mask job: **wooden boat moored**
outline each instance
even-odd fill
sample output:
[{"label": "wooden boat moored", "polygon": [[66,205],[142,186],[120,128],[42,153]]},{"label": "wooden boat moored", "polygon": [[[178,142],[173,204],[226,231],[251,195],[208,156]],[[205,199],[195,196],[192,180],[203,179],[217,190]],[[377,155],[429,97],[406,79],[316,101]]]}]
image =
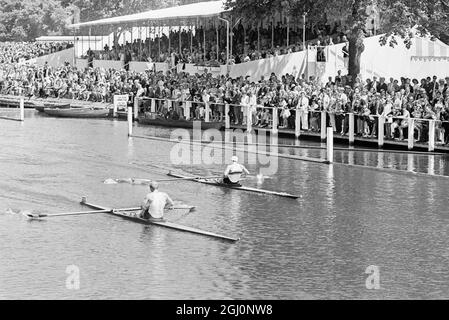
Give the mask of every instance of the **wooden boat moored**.
[{"label": "wooden boat moored", "polygon": [[[138,119],[139,124],[159,126],[180,128],[193,129],[194,121],[190,120],[180,119],[179,120],[167,119],[160,115],[155,114],[151,114],[147,112],[144,116],[139,116]],[[196,120],[201,125],[201,129],[215,129],[220,130],[224,128],[224,122],[208,122]]]},{"label": "wooden boat moored", "polygon": [[[272,195],[284,197],[295,199],[300,198],[300,196],[286,193],[284,192],[279,192],[261,189],[249,187],[231,185],[223,183],[218,179],[195,178],[189,180],[192,181],[201,183],[211,185],[228,188],[238,190],[259,193]],[[173,177],[178,178],[185,180],[190,177],[170,172],[166,175]]]},{"label": "wooden boat moored", "polygon": [[70,108],[66,109],[52,108],[44,108],[44,112],[48,115],[57,117],[76,118],[107,118],[110,114],[110,110],[107,108]]},{"label": "wooden boat moored", "polygon": [[[128,210],[113,209],[90,203],[88,203],[86,197],[82,197],[81,204],[85,205],[91,208],[98,210],[105,210],[109,214],[135,222],[142,224],[149,225],[155,225],[180,231],[201,235],[223,240],[235,242],[241,239],[239,238],[230,237],[206,231],[191,227],[181,225],[163,220],[151,220],[143,219],[137,216],[138,211],[133,208]],[[190,210],[190,208],[187,209]]]},{"label": "wooden boat moored", "polygon": [[40,106],[35,106],[35,109],[39,112],[44,112],[44,109],[47,108],[51,109],[55,108],[62,109],[67,109],[71,108],[71,104],[70,103],[66,104],[51,104],[45,103],[44,105]]}]

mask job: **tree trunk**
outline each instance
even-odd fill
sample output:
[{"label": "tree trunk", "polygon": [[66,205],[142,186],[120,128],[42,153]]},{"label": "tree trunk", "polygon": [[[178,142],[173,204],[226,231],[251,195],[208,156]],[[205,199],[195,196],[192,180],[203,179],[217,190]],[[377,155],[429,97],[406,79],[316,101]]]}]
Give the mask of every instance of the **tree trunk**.
[{"label": "tree trunk", "polygon": [[365,48],[363,41],[364,35],[362,30],[354,30],[349,36],[349,56],[348,71],[350,78],[351,85],[353,86],[357,77],[360,73],[360,65],[361,55]]}]

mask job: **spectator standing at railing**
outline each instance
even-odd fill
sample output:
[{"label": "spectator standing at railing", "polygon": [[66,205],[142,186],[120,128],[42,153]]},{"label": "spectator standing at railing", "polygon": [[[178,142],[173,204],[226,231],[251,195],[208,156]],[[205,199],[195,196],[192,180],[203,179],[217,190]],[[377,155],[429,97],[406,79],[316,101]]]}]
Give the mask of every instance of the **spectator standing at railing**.
[{"label": "spectator standing at railing", "polygon": [[300,92],[300,97],[298,101],[297,108],[298,111],[299,109],[299,114],[301,118],[301,128],[308,131],[309,129],[308,118],[309,100],[304,90],[303,90],[301,91]]}]

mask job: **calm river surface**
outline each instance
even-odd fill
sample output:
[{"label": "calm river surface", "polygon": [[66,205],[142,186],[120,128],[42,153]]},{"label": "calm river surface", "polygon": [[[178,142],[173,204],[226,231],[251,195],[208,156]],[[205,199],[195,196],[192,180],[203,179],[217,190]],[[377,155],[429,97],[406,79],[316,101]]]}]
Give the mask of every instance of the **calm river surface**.
[{"label": "calm river surface", "polygon": [[[0,299],[317,299],[350,299],[449,298],[449,223],[448,178],[385,172],[340,164],[328,165],[280,158],[278,172],[260,186],[265,189],[301,194],[298,200],[254,194],[183,181],[161,183],[161,188],[169,193],[176,201],[196,206],[197,210],[186,216],[166,216],[178,223],[241,238],[236,244],[153,226],[143,226],[105,214],[51,218],[38,221],[28,221],[20,212],[25,210],[43,213],[69,212],[87,209],[78,204],[83,195],[92,202],[112,207],[139,206],[147,187],[122,183],[111,185],[102,183],[107,178],[167,178],[162,167],[181,168],[186,172],[208,175],[219,173],[223,168],[218,165],[175,166],[169,161],[173,143],[140,139],[128,140],[126,121],[59,119],[40,116],[33,110],[27,110],[25,123],[0,120]],[[340,162],[448,176],[449,166],[445,156],[411,155],[370,152],[335,151],[335,160]],[[371,291],[366,288],[368,266],[378,266],[381,289]],[[66,289],[67,266],[76,266],[80,273],[79,290]],[[136,126],[135,134],[168,137],[171,133],[167,129]],[[280,149],[284,152],[312,157],[324,157],[324,150]],[[256,186],[256,179],[244,180],[245,185]],[[247,165],[251,172],[257,172],[258,165]],[[300,142],[301,145],[321,146],[319,143]]]}]

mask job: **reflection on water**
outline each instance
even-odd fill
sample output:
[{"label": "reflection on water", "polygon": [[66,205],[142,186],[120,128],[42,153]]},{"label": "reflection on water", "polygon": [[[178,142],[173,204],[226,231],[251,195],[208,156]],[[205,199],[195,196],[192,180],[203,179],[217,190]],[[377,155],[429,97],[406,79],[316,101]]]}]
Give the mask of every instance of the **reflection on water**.
[{"label": "reflection on water", "polygon": [[[447,191],[449,179],[391,173],[338,164],[342,163],[441,175],[449,175],[446,156],[388,153],[334,151],[336,164],[328,165],[279,158],[278,173],[263,181],[261,188],[300,194],[303,198],[295,200],[236,191],[184,181],[163,182],[160,186],[177,201],[196,206],[197,210],[184,217],[168,214],[167,218],[182,224],[242,238],[240,242],[233,244],[153,226],[143,226],[103,214],[64,217],[28,222],[19,212],[26,210],[37,212],[59,212],[85,210],[77,203],[84,194],[92,202],[114,207],[137,206],[147,191],[146,186],[123,183],[103,184],[107,178],[127,178],[164,179],[167,165],[171,167],[169,155],[172,144],[159,141],[128,139],[126,122],[89,120],[54,119],[27,115],[26,123],[0,122],[0,285],[0,298],[67,298],[231,299],[273,299],[356,298],[369,299],[392,298],[449,298],[449,292]],[[80,291],[67,290],[65,286],[67,265],[80,267]],[[381,290],[367,290],[365,269],[371,265],[379,266]],[[279,152],[309,157],[325,157],[325,149],[279,148]],[[219,173],[224,168],[213,165],[178,166],[185,171],[207,175]],[[135,134],[169,137],[172,130],[151,127],[135,126]],[[324,144],[279,139],[279,143],[318,147]],[[258,164],[248,164],[248,169],[255,174],[259,172]],[[246,179],[244,185],[257,186],[257,179]]]}]

